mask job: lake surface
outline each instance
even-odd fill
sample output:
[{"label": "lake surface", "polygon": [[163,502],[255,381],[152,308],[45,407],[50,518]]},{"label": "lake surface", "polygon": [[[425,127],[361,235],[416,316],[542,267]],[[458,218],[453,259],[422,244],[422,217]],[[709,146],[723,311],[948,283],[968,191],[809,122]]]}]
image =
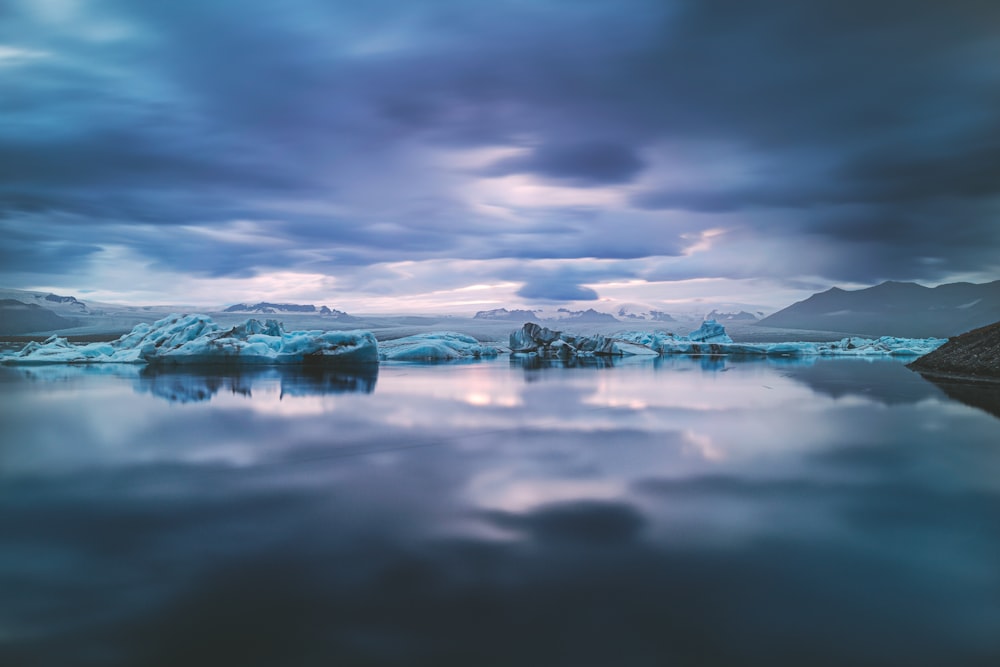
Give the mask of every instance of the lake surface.
[{"label": "lake surface", "polygon": [[[501,359],[482,363],[434,365],[387,364],[365,375],[326,372],[154,373],[130,367],[0,368],[0,665],[771,665],[1000,665],[1000,418],[957,400],[895,361],[817,359],[807,363],[676,358],[566,367]],[[992,405],[995,390],[963,387]]]}]

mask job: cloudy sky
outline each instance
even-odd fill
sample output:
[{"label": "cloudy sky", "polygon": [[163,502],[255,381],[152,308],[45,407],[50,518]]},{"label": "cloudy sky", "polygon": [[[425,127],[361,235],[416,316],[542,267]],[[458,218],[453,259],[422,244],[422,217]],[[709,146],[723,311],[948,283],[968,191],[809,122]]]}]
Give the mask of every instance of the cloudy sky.
[{"label": "cloudy sky", "polygon": [[1000,277],[1000,4],[992,0],[788,0],[750,3],[743,0],[365,0],[170,0],[0,0],[0,287],[53,290],[99,300],[144,303],[219,304],[261,299],[321,303],[355,312],[426,310],[460,312],[502,306],[573,305],[608,310],[625,301],[669,309],[697,299],[781,306],[834,284],[853,288],[892,279],[934,284],[963,279],[979,282]]}]

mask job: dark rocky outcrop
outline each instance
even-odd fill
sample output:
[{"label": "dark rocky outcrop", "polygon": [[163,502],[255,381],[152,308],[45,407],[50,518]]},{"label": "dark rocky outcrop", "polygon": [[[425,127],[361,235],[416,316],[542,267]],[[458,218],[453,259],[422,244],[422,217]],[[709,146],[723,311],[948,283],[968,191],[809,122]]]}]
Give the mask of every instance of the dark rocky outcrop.
[{"label": "dark rocky outcrop", "polygon": [[83,302],[72,296],[63,296],[52,293],[48,293],[44,297],[36,294],[35,299],[63,305],[69,305],[75,307],[80,313],[87,313],[88,311],[87,305]]},{"label": "dark rocky outcrop", "polygon": [[1000,381],[1000,321],[996,323],[976,329],[952,338],[937,350],[921,357],[909,364],[910,368],[924,374],[932,374],[994,379]]}]

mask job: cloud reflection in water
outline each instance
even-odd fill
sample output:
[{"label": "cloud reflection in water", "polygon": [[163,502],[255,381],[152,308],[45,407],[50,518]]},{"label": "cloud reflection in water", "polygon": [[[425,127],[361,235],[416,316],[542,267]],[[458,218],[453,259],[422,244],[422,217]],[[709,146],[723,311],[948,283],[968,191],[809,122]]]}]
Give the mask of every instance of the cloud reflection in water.
[{"label": "cloud reflection in water", "polygon": [[[231,394],[225,378],[210,402],[168,403],[143,383],[157,378],[82,375],[57,382],[28,382],[18,374],[0,373],[5,426],[0,513],[0,658],[6,664],[359,664],[466,665],[470,664],[689,665],[989,664],[1000,655],[1000,522],[996,419],[954,403],[897,363],[871,364],[854,387],[839,362],[816,364],[817,374],[749,362],[706,373],[697,359],[663,365],[525,369],[502,362],[457,366],[386,365],[374,392],[302,395],[284,391],[286,377],[254,376],[250,394]],[[834,378],[843,391],[823,391]]]}]

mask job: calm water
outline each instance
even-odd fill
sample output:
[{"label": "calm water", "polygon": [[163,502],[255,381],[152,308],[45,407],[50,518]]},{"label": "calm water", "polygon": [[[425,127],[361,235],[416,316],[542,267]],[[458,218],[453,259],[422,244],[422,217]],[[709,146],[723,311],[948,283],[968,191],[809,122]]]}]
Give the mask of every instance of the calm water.
[{"label": "calm water", "polygon": [[[954,399],[894,361],[821,360],[811,364],[673,359],[599,366],[531,368],[505,360],[465,365],[387,365],[367,376],[330,373],[152,374],[131,368],[0,369],[0,665],[853,665],[1000,665],[1000,418]],[[999,405],[995,391],[963,387],[988,407]]]}]

